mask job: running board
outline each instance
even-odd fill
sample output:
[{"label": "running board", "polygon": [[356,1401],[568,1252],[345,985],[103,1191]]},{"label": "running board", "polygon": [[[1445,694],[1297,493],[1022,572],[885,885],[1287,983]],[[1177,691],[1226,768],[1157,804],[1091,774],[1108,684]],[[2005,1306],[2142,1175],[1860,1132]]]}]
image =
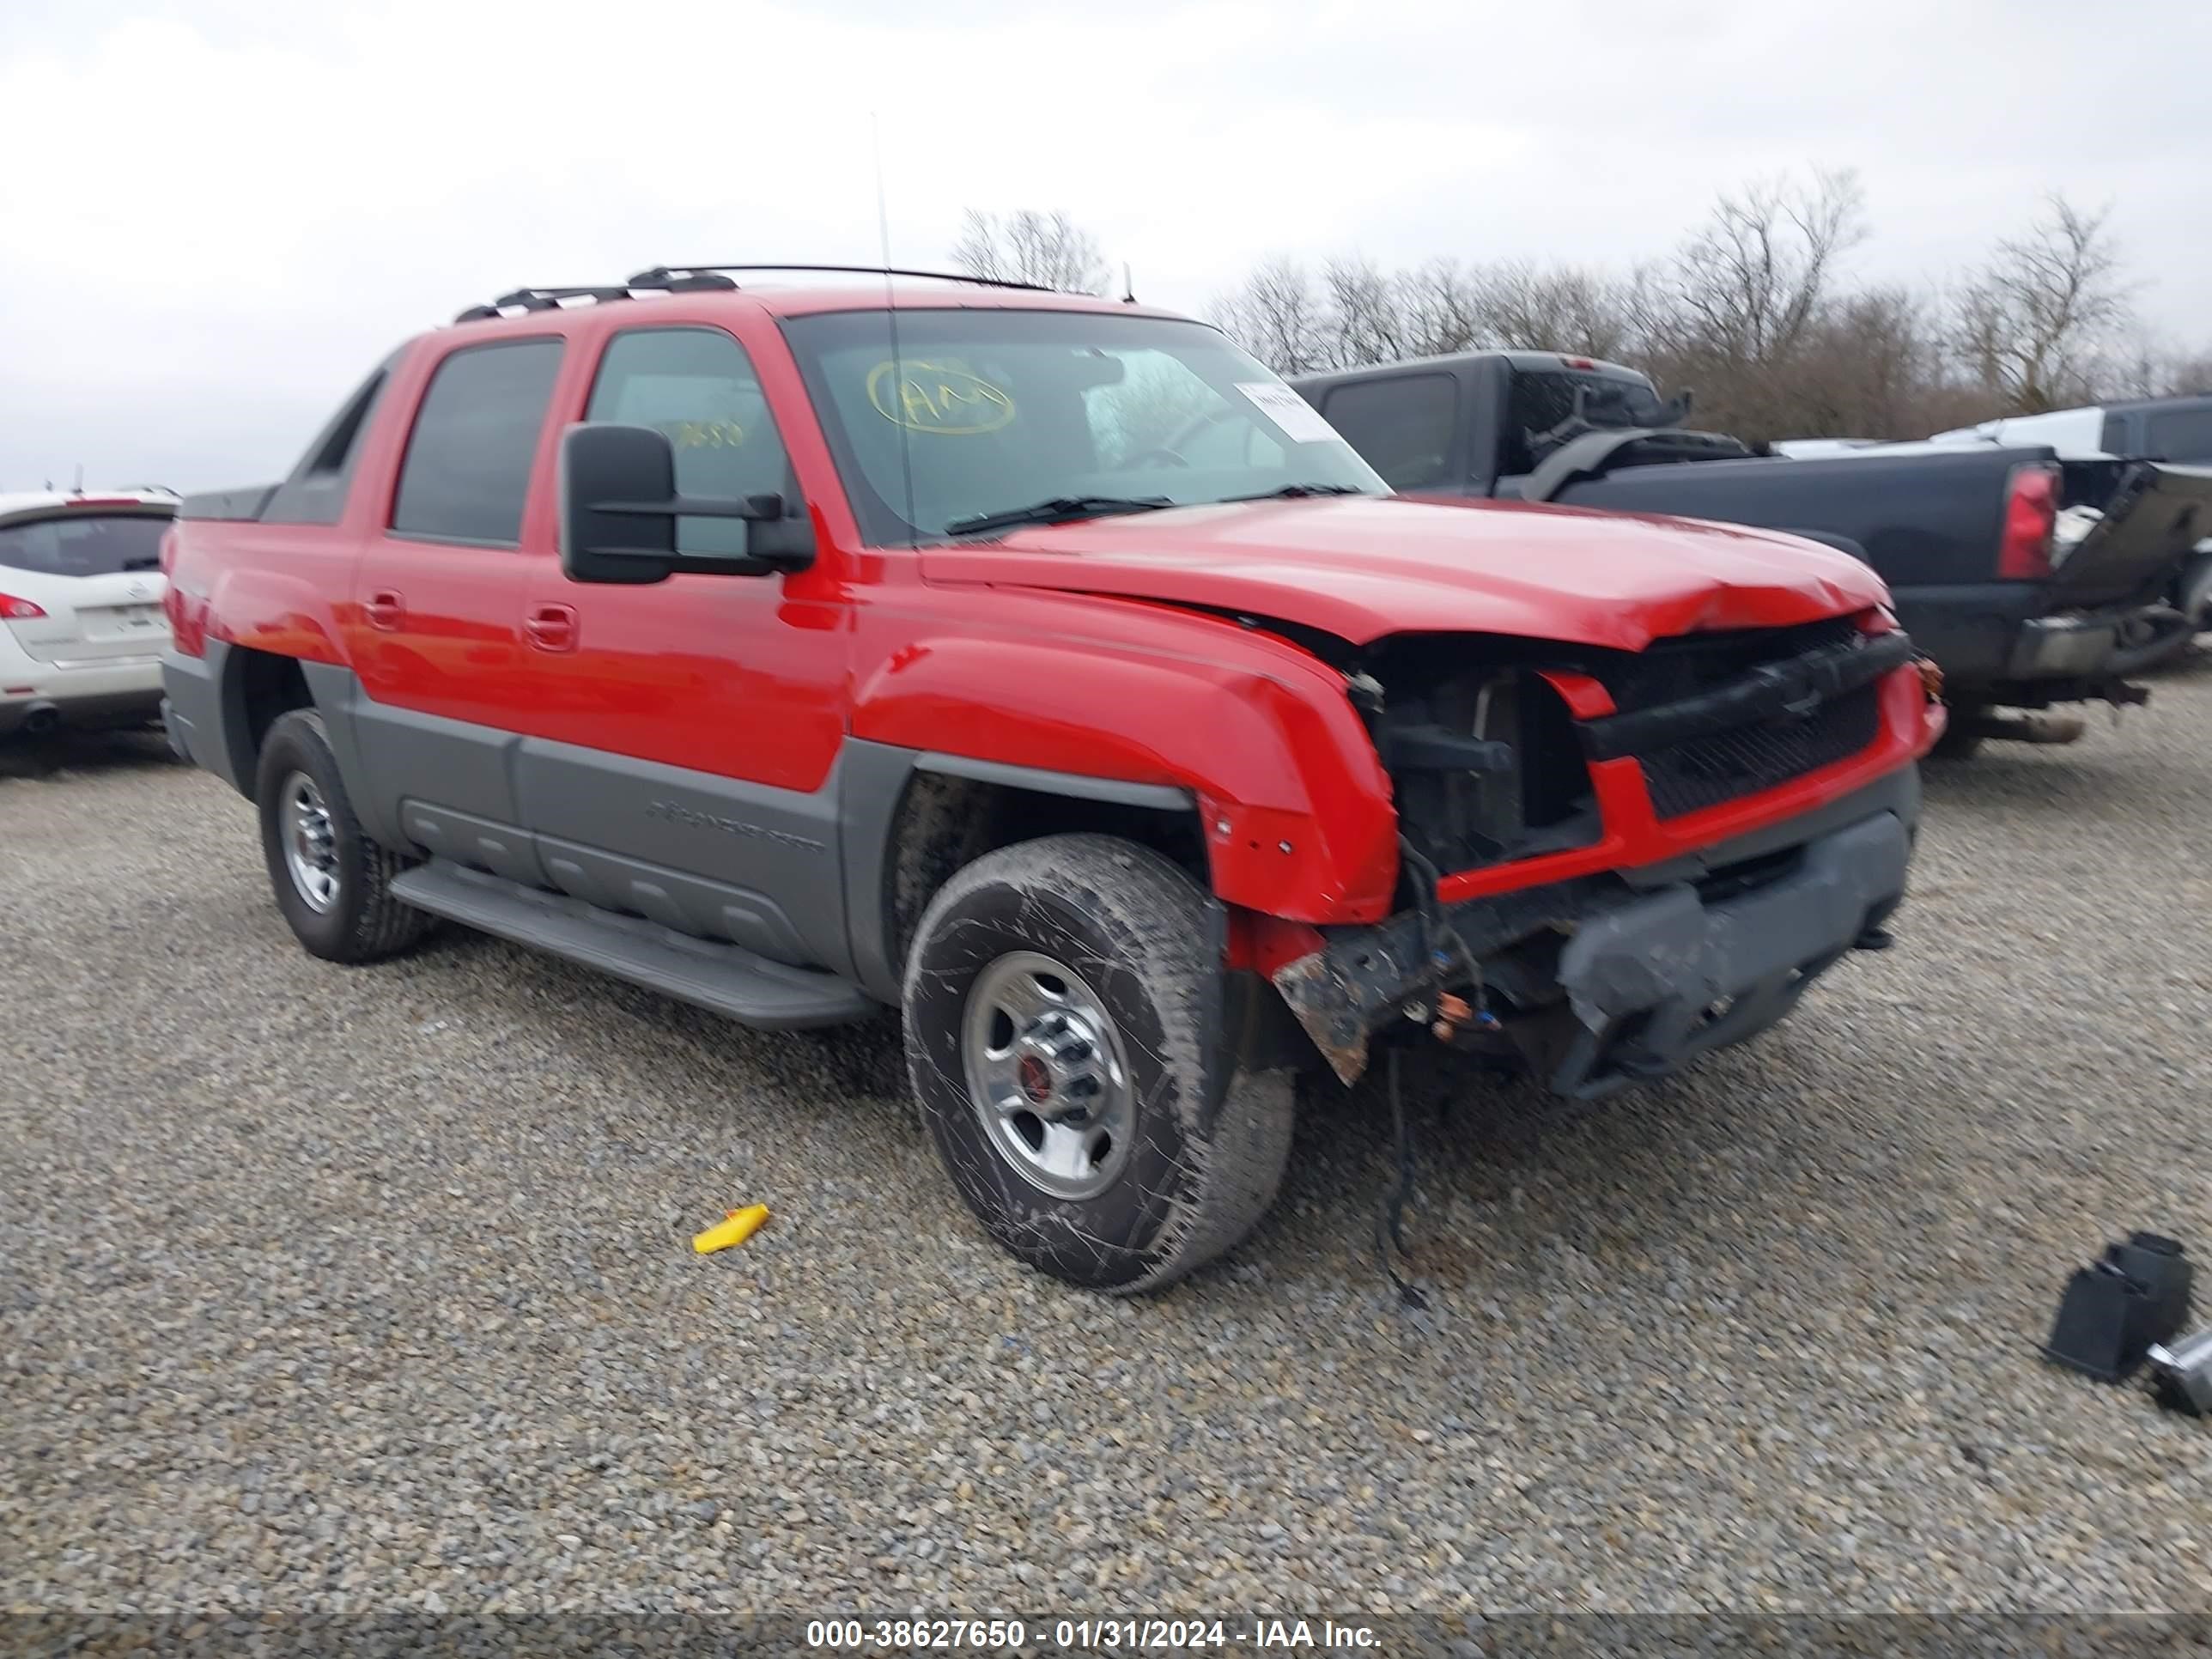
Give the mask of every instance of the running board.
[{"label": "running board", "polygon": [[435,859],[397,875],[390,885],[393,896],[414,907],[495,936],[534,947],[757,1028],[775,1029],[819,1027],[862,1019],[880,1007],[855,986],[832,975],[778,963],[735,945],[694,938],[648,921],[610,912],[586,902]]}]

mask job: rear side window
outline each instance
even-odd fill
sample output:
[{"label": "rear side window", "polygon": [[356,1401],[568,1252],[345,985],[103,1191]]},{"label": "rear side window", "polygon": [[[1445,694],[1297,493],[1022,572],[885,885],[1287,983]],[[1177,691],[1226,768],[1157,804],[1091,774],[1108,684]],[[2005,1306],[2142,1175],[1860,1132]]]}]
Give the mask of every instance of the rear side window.
[{"label": "rear side window", "polygon": [[389,363],[380,368],[349,397],[265,506],[259,518],[265,523],[336,524],[340,520],[362,445],[362,434],[388,378]]},{"label": "rear side window", "polygon": [[1562,370],[1516,370],[1510,374],[1504,432],[1500,435],[1499,477],[1516,477],[1529,473],[1559,447],[1562,438],[1548,435],[1578,416],[1591,428],[1620,429],[1673,425],[1679,412],[1670,412],[1647,383],[1614,376]]},{"label": "rear side window", "polygon": [[399,479],[391,527],[396,534],[428,539],[509,546],[517,544],[537,447],[560,361],[562,342],[542,339],[465,348],[447,356],[435,372],[416,416]]},{"label": "rear side window", "polygon": [[1449,374],[1416,374],[1339,386],[1326,393],[1322,411],[1329,423],[1395,489],[1429,488],[1448,481],[1456,405],[1456,383]]},{"label": "rear side window", "polygon": [[[667,435],[674,451],[676,483],[681,495],[727,499],[792,490],[787,457],[749,355],[733,337],[718,330],[687,327],[633,330],[618,334],[609,343],[598,372],[586,412],[588,422],[654,428]],[[740,520],[685,518],[677,520],[678,550],[700,555],[742,556],[747,550],[748,524]]]},{"label": "rear side window", "polygon": [[165,516],[77,514],[0,528],[0,567],[51,575],[83,577],[154,570],[159,568],[159,542],[170,520]]},{"label": "rear side window", "polygon": [[2201,408],[2152,413],[2148,419],[2146,448],[2149,455],[2173,462],[2212,462],[2212,406]]}]

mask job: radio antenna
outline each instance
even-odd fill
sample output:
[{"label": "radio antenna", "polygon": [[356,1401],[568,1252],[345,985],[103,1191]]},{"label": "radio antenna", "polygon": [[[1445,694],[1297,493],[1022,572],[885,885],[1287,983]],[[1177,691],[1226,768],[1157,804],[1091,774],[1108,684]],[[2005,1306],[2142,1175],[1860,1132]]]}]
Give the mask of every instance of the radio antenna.
[{"label": "radio antenna", "polygon": [[879,118],[877,112],[870,112],[878,198],[880,252],[885,287],[885,304],[890,355],[892,416],[898,433],[901,464],[910,548],[918,548],[919,538],[911,452],[911,434],[907,424],[904,364],[901,355]]}]

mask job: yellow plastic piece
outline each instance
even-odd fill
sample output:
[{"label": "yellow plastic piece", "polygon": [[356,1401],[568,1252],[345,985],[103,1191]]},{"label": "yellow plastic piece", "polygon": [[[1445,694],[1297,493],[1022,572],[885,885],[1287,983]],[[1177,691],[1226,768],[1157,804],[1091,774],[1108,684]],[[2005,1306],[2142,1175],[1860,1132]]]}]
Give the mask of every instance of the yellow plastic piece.
[{"label": "yellow plastic piece", "polygon": [[696,1254],[708,1254],[743,1243],[769,1219],[769,1206],[757,1204],[728,1212],[725,1221],[694,1236],[693,1246]]}]

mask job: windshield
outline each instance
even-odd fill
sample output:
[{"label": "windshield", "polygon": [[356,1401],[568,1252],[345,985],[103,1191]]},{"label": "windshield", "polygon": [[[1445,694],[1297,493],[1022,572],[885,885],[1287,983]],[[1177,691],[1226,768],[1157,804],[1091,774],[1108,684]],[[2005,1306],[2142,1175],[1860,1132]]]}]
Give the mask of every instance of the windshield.
[{"label": "windshield", "polygon": [[897,364],[893,364],[886,311],[843,312],[789,319],[784,325],[867,540],[879,545],[945,538],[948,527],[1063,498],[1190,505],[1263,495],[1300,485],[1384,495],[1388,486],[1293,390],[1213,328],[1186,320],[1112,313],[977,309],[899,311]]},{"label": "windshield", "polygon": [[168,515],[98,515],[77,513],[0,528],[0,567],[61,576],[86,577],[158,568],[160,540],[169,522]]}]

